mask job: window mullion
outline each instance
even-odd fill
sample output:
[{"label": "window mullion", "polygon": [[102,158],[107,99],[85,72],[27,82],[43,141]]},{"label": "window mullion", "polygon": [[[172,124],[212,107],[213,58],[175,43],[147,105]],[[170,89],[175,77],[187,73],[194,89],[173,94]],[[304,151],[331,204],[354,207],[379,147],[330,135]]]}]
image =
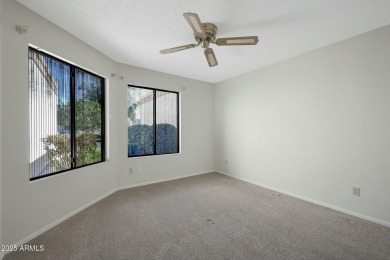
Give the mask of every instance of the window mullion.
[{"label": "window mullion", "polygon": [[[105,135],[106,128],[105,130],[106,125],[105,116],[105,105],[106,107],[105,100],[105,88],[103,87],[101,90],[101,131],[101,160],[104,161],[106,157],[106,152],[105,145],[106,147],[105,137],[106,133]],[[104,86],[104,80],[105,79],[101,79],[101,85]]]},{"label": "window mullion", "polygon": [[176,121],[177,119],[177,153],[181,152],[180,151],[180,120],[179,116],[180,110],[179,105],[180,103],[179,94],[177,94],[176,101],[177,117]]},{"label": "window mullion", "polygon": [[156,155],[157,151],[157,135],[156,118],[156,90],[153,90],[153,121],[154,137],[154,150],[153,154]]},{"label": "window mullion", "polygon": [[76,135],[75,131],[76,127],[76,121],[75,102],[75,98],[76,100],[75,93],[75,69],[72,65],[71,69],[71,73],[70,92],[70,113],[71,127],[70,132],[71,152],[71,168],[75,168],[76,166]]}]

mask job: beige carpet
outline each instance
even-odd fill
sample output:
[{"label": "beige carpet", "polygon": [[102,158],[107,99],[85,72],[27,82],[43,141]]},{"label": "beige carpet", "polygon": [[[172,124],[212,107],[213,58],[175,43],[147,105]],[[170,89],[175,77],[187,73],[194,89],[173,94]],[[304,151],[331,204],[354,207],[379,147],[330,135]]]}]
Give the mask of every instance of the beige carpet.
[{"label": "beige carpet", "polygon": [[45,250],[41,252],[17,252],[6,255],[5,259],[167,259],[342,259],[390,259],[390,228],[373,223],[247,183],[216,173],[211,173],[188,178],[119,191],[95,204],[27,243],[31,245],[44,245]]}]

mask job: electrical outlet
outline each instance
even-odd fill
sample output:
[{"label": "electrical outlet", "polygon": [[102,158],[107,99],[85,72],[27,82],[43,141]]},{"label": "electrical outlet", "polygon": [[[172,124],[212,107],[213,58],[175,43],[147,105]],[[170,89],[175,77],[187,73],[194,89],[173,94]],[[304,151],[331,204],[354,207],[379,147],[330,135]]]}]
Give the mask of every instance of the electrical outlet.
[{"label": "electrical outlet", "polygon": [[129,168],[128,171],[129,174],[132,174],[133,172],[133,168]]},{"label": "electrical outlet", "polygon": [[353,187],[352,190],[352,195],[356,196],[360,196],[360,188],[356,187]]},{"label": "electrical outlet", "polygon": [[140,166],[139,165],[137,169],[138,173],[141,173],[142,171],[142,167]]}]

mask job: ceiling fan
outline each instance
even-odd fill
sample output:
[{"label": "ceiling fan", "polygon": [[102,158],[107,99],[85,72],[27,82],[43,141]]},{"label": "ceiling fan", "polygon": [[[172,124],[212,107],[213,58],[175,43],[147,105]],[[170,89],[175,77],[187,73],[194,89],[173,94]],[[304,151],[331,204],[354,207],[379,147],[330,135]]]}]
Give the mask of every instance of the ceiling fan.
[{"label": "ceiling fan", "polygon": [[246,45],[255,45],[259,42],[258,36],[233,37],[225,38],[216,38],[218,27],[211,23],[201,23],[198,15],[194,13],[185,13],[183,14],[193,31],[197,44],[190,44],[167,49],[165,49],[160,51],[161,54],[167,54],[188,49],[197,47],[197,46],[201,45],[201,47],[205,49],[204,53],[208,63],[211,68],[219,64],[218,63],[216,57],[212,48],[209,47],[210,44],[215,44],[219,46]]}]

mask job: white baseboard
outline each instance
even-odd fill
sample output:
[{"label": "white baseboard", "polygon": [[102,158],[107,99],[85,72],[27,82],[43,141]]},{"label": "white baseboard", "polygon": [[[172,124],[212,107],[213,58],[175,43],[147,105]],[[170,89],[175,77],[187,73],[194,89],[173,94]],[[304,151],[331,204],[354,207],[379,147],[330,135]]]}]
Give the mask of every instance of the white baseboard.
[{"label": "white baseboard", "polygon": [[121,190],[131,188],[153,184],[168,181],[185,178],[198,175],[214,172],[215,172],[215,170],[211,170],[209,171],[199,172],[190,174],[167,178],[156,180],[145,182],[140,183],[136,184],[121,186],[117,188],[117,190]]},{"label": "white baseboard", "polygon": [[271,190],[284,194],[316,204],[322,206],[338,211],[344,213],[363,219],[379,224],[389,227],[390,227],[390,223],[374,218],[361,214],[351,211],[329,204],[315,200],[299,195],[289,192],[276,188],[259,183],[231,174],[222,171],[216,170],[215,171],[217,172],[230,177],[249,183],[265,188]]},{"label": "white baseboard", "polygon": [[55,221],[44,227],[33,233],[21,240],[14,244],[19,246],[24,244],[34,238],[41,234],[57,225],[71,217],[83,210],[99,201],[115,192],[117,190],[115,189],[113,190],[108,192],[91,201],[87,203],[75,210],[69,213]]},{"label": "white baseboard", "polygon": [[[141,186],[156,183],[167,181],[184,178],[203,174],[211,172],[214,172],[214,169],[209,171],[201,172],[184,175],[174,177],[170,178],[161,179],[147,182],[140,183],[132,185],[118,187],[85,204],[77,209],[69,213],[55,221],[33,233],[24,238],[16,243],[12,244],[18,246],[22,245],[41,234],[57,225],[71,217],[90,206],[110,195],[119,190]],[[5,256],[6,252],[0,252],[0,260]]]}]

